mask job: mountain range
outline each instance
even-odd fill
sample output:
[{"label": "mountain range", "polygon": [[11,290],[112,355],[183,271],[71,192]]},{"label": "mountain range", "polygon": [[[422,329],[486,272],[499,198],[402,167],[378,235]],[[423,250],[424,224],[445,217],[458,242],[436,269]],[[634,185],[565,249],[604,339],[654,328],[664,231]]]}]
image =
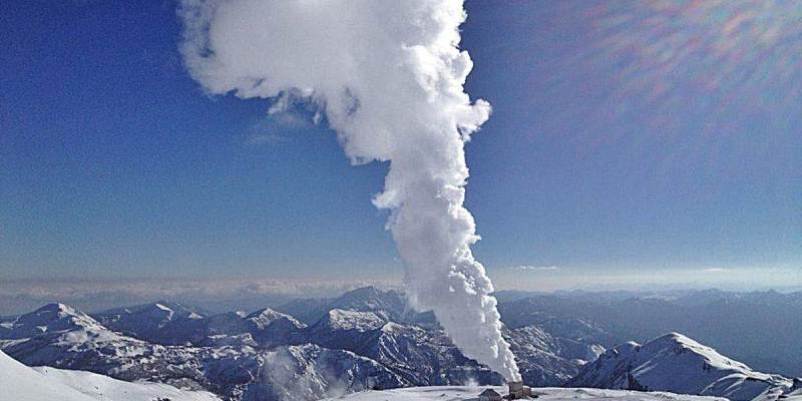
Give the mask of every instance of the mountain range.
[{"label": "mountain range", "polygon": [[[501,376],[468,358],[453,345],[430,313],[418,313],[408,307],[402,293],[366,287],[329,299],[297,300],[276,308],[264,308],[248,313],[240,311],[212,314],[201,309],[170,302],[159,302],[86,314],[65,304],[53,303],[29,313],[0,321],[0,349],[25,365],[88,371],[126,381],[147,381],[167,384],[186,390],[208,391],[228,400],[306,400],[365,390],[420,386],[462,385],[466,383],[501,384]],[[770,401],[791,395],[800,384],[788,377],[758,373],[682,335],[674,334],[640,345],[631,341],[611,348],[618,334],[593,320],[581,317],[560,318],[550,308],[532,309],[532,298],[520,298],[501,304],[507,325],[503,332],[517,358],[525,383],[535,386],[577,386],[724,396],[737,401],[763,398]]]}]

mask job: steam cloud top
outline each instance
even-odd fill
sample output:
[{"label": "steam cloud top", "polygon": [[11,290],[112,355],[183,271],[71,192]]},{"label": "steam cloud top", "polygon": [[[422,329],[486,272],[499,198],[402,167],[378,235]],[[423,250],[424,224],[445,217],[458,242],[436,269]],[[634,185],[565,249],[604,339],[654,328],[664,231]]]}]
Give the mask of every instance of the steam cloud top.
[{"label": "steam cloud top", "polygon": [[405,263],[407,292],[414,307],[424,310],[431,309],[457,346],[466,354],[504,375],[507,380],[521,380],[509,345],[501,336],[501,325],[492,286],[483,266],[475,260],[469,247],[478,240],[473,217],[463,205],[468,174],[463,145],[490,115],[490,104],[481,100],[472,103],[462,86],[473,65],[467,53],[459,50],[459,26],[465,19],[462,0],[346,1],[316,0],[274,1],[252,0],[185,0],[179,11],[186,25],[181,50],[189,72],[212,94],[232,93],[242,98],[277,98],[270,112],[281,112],[294,97],[315,103],[338,135],[346,154],[355,164],[378,160],[391,162],[383,192],[374,198],[375,206],[392,210],[388,226]]}]

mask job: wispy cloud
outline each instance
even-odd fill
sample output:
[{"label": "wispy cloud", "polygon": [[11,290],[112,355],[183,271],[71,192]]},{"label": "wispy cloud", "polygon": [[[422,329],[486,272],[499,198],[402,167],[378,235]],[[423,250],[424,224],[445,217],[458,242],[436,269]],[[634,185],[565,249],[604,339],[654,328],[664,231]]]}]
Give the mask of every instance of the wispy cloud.
[{"label": "wispy cloud", "polygon": [[174,294],[195,293],[211,296],[232,295],[245,293],[256,294],[271,294],[325,296],[366,285],[390,286],[395,282],[391,280],[344,279],[340,280],[322,279],[265,278],[242,278],[138,278],[102,280],[60,279],[48,280],[9,280],[0,284],[0,295],[18,294],[23,292],[30,295],[59,297],[70,295],[112,291],[122,291],[147,297],[169,296]]},{"label": "wispy cloud", "polygon": [[252,133],[245,138],[245,143],[249,145],[259,146],[264,145],[271,145],[276,144],[287,141],[288,137],[274,133]]},{"label": "wispy cloud", "polygon": [[46,303],[58,301],[91,311],[106,308],[161,300],[176,301],[213,309],[224,303],[247,309],[251,303],[256,302],[252,308],[270,306],[264,302],[278,299],[285,303],[287,299],[302,297],[325,297],[336,296],[348,290],[366,286],[375,286],[381,288],[395,288],[400,284],[392,280],[374,279],[353,279],[349,280],[274,278],[161,278],[100,279],[55,279],[51,280],[27,279],[0,281],[0,315],[27,312]]},{"label": "wispy cloud", "polygon": [[247,145],[258,146],[274,145],[289,141],[293,135],[305,129],[312,128],[314,123],[307,118],[293,111],[283,111],[269,114],[266,118],[260,120],[252,125],[247,131],[243,142]]},{"label": "wispy cloud", "polygon": [[553,265],[544,265],[540,266],[528,265],[518,265],[511,268],[515,270],[526,271],[555,271],[560,270],[560,267]]}]

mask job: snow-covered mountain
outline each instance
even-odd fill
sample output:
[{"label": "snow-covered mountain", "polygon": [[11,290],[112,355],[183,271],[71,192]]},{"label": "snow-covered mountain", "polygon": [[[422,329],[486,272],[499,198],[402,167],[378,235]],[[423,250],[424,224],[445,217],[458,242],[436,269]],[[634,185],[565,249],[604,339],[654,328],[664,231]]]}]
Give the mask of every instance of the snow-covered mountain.
[{"label": "snow-covered mountain", "polygon": [[[383,391],[369,391],[352,394],[343,397],[331,398],[322,401],[459,401],[478,400],[478,394],[486,389],[493,389],[500,394],[506,394],[506,389],[502,387],[489,387],[461,386],[459,387],[421,387],[398,389]],[[680,395],[668,393],[648,393],[633,391],[588,389],[546,388],[536,388],[537,400],[546,401],[728,401],[721,398]]]},{"label": "snow-covered mountain", "polygon": [[299,344],[305,342],[306,336],[305,330],[307,325],[287,314],[281,313],[269,308],[264,308],[245,316],[248,333],[250,333],[256,342],[266,347],[285,344]]},{"label": "snow-covered mountain", "polygon": [[410,308],[403,293],[395,290],[381,290],[372,286],[368,286],[349,291],[336,298],[330,299],[325,298],[319,299],[301,299],[292,301],[279,307],[278,310],[289,314],[310,325],[325,317],[329,310],[336,309],[363,312],[372,312],[383,319],[401,323],[414,323],[418,325],[431,325],[436,324],[434,317],[431,312],[419,313]]},{"label": "snow-covered mountain", "polygon": [[161,301],[132,307],[118,308],[91,315],[109,329],[156,344],[169,345],[219,346],[224,345],[260,345],[265,347],[281,345],[304,343],[303,331],[307,326],[293,317],[268,308],[261,309],[250,314],[242,311],[238,311],[207,315],[197,309],[174,303]]},{"label": "snow-covered mountain", "polygon": [[191,326],[192,321],[202,320],[206,316],[199,310],[176,303],[163,301],[153,303],[112,309],[91,315],[95,319],[109,329],[144,340],[156,343],[166,343],[175,344],[176,333],[171,333],[171,327]]},{"label": "snow-covered mountain", "polygon": [[[7,327],[14,336],[0,342],[7,353],[30,366],[44,365],[62,368],[87,370],[129,381],[146,380],[171,384],[182,388],[205,389],[232,400],[266,401],[281,400],[288,387],[304,383],[314,390],[307,399],[324,395],[327,390],[334,387],[350,392],[376,387],[392,388],[411,384],[383,365],[371,359],[343,349],[327,349],[314,344],[286,345],[269,348],[258,347],[256,343],[216,346],[168,346],[151,343],[112,331],[89,316],[65,305],[52,304],[18,318]],[[237,314],[220,315],[205,326],[212,327],[212,333],[226,332],[230,329],[214,331],[235,321],[235,326],[251,327],[257,332],[278,333],[279,338],[286,335],[280,327],[290,327],[293,331],[299,323],[290,317],[263,310],[251,315]],[[225,338],[232,342],[244,335],[213,334],[220,343]],[[26,333],[34,334],[30,337],[19,338]],[[208,319],[191,319],[197,321]]]},{"label": "snow-covered mountain", "polygon": [[511,349],[516,356],[521,373],[525,382],[543,386],[558,386],[575,376],[583,365],[595,359],[606,350],[600,344],[588,343],[555,336],[534,325],[504,331],[504,334],[510,344]]},{"label": "snow-covered mountain", "polygon": [[85,370],[107,375],[123,380],[151,380],[198,389],[205,388],[209,382],[201,370],[203,360],[211,357],[215,350],[198,348],[167,346],[151,343],[110,330],[88,315],[66,305],[56,303],[47,305],[29,314],[22,315],[8,325],[8,336],[0,341],[2,350],[17,360],[29,366],[50,366],[64,369]]},{"label": "snow-covered mountain", "polygon": [[27,338],[47,333],[71,331],[78,328],[83,328],[86,330],[102,330],[98,322],[89,316],[69,306],[59,303],[53,303],[44,306],[33,312],[19,316],[11,322],[7,322],[2,326],[3,330],[0,334],[4,339],[18,339]]},{"label": "snow-covered mountain", "polygon": [[109,377],[87,372],[55,369],[48,367],[31,368],[20,363],[0,351],[0,387],[3,399],[18,401],[101,401],[151,401],[168,399],[172,401],[220,401],[219,397],[207,392],[182,390],[165,384],[151,383],[133,383],[113,379]]},{"label": "snow-covered mountain", "polygon": [[[430,316],[409,311],[400,293],[369,288],[352,291],[339,298],[296,303],[290,308],[263,308],[251,313],[239,311],[209,315],[190,307],[162,302],[101,312],[91,316],[63,304],[49,304],[35,311],[0,323],[0,349],[27,365],[90,371],[126,381],[146,380],[191,389],[204,389],[231,401],[272,401],[296,399],[312,400],[327,395],[376,388],[385,389],[414,386],[458,385],[468,383],[501,384],[501,376],[462,354]],[[629,343],[606,352],[600,342],[608,333],[586,319],[559,319],[523,309],[526,299],[517,298],[518,306],[509,312],[517,323],[502,330],[518,361],[525,383],[535,386],[561,386],[570,380],[569,385],[627,389],[645,388],[692,394],[722,395],[739,400],[772,401],[792,393],[793,382],[781,376],[758,373],[678,334],[642,345]],[[297,318],[287,310],[303,304],[313,307],[304,319]],[[526,324],[532,318],[539,320],[537,324]]]},{"label": "snow-covered mountain", "polygon": [[291,346],[279,347],[259,355],[260,367],[255,371],[254,380],[245,389],[241,399],[250,401],[295,400],[316,400],[335,393],[342,394],[377,388],[396,388],[410,384],[386,366],[371,359],[357,355],[349,351],[329,349],[308,344],[300,346]]},{"label": "snow-covered mountain", "polygon": [[745,401],[772,394],[774,399],[791,391],[794,381],[781,376],[756,372],[744,364],[723,356],[714,350],[678,333],[671,333],[641,345],[634,342],[629,342],[609,350],[603,354],[594,362],[584,367],[576,377],[565,384],[571,387],[586,387],[651,391],[667,391],[676,393],[717,396],[725,397],[734,401]]},{"label": "snow-covered mountain", "polygon": [[[89,315],[63,304],[51,304],[3,323],[0,332],[0,348],[27,365],[45,365],[60,368],[86,370],[124,380],[150,380],[187,388],[208,390],[234,400],[275,400],[285,398],[285,383],[269,372],[291,371],[295,381],[314,383],[315,395],[334,388],[346,391],[419,385],[448,385],[476,382],[490,384],[502,382],[500,375],[464,356],[437,325],[424,314],[411,313],[398,292],[367,288],[353,291],[318,305],[318,310],[327,310],[309,325],[289,314],[265,307],[252,313],[236,312],[207,315],[193,308],[166,302],[116,309]],[[519,354],[523,375],[532,385],[559,384],[577,372],[580,366],[598,354],[600,346],[563,339],[532,327],[523,327],[504,332]]]}]

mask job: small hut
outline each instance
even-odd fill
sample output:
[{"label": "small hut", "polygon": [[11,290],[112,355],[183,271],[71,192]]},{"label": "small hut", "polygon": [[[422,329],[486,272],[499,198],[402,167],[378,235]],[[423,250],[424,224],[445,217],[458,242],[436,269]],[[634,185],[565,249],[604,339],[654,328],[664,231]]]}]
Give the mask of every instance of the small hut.
[{"label": "small hut", "polygon": [[508,399],[512,400],[519,399],[527,398],[532,396],[531,388],[524,385],[522,381],[516,381],[512,382],[508,382],[508,388],[509,390]]},{"label": "small hut", "polygon": [[502,401],[502,397],[499,393],[492,389],[487,389],[485,390],[479,394],[479,401]]}]

